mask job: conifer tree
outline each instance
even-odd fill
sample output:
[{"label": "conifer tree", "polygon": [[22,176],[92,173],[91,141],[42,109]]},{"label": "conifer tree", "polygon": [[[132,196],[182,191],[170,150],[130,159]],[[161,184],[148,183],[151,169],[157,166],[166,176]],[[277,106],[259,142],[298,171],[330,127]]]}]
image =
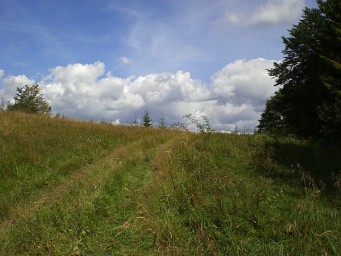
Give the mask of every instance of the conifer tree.
[{"label": "conifer tree", "polygon": [[43,94],[41,94],[40,89],[38,84],[33,84],[35,85],[25,85],[24,87],[20,88],[18,86],[16,96],[14,97],[15,103],[13,104],[8,104],[7,109],[9,111],[21,111],[30,113],[43,114],[50,114],[51,110],[51,107],[49,103],[43,98]]},{"label": "conifer tree", "polygon": [[143,126],[146,127],[151,127],[153,123],[151,118],[147,110],[146,110],[144,115],[143,118]]},{"label": "conifer tree", "polygon": [[282,87],[267,101],[266,110],[262,115],[258,128],[262,131],[280,130],[285,134],[292,134],[304,137],[312,137],[330,140],[341,140],[341,134],[336,127],[341,127],[341,84],[340,80],[341,74],[341,0],[327,0],[318,2],[318,8],[306,8],[299,23],[289,30],[289,36],[282,38],[285,47],[283,51],[284,60],[279,63],[274,63],[274,67],[269,70],[269,75],[275,78],[275,85]]},{"label": "conifer tree", "polygon": [[165,119],[163,115],[163,113],[160,119],[159,128],[166,128],[167,127],[166,124]]}]

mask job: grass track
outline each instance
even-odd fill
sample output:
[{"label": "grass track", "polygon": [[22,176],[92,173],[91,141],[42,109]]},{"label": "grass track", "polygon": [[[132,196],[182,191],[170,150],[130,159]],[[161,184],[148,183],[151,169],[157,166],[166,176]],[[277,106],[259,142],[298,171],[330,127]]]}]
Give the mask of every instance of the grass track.
[{"label": "grass track", "polygon": [[[18,113],[12,116],[5,116],[2,128],[3,135],[2,139],[10,141],[10,137],[16,142],[1,144],[7,147],[12,147],[16,152],[20,146],[21,139],[17,139],[25,130],[21,131],[22,123],[26,122],[28,127],[33,132],[23,141],[36,140],[34,133],[41,133],[41,122],[46,126],[57,126],[59,131],[63,133],[60,139],[64,142],[63,154],[80,154],[74,151],[74,144],[78,137],[92,137],[92,141],[101,141],[108,144],[101,133],[110,134],[109,139],[115,141],[119,138],[110,148],[98,153],[98,145],[89,149],[85,148],[89,155],[97,154],[97,158],[90,161],[86,160],[76,165],[71,162],[69,170],[61,172],[58,177],[47,181],[47,185],[33,187],[29,193],[20,199],[20,193],[24,190],[22,186],[30,182],[35,182],[35,177],[29,177],[33,181],[25,180],[14,173],[10,174],[11,168],[3,168],[1,174],[10,181],[16,180],[15,185],[19,200],[12,201],[0,226],[0,255],[21,255],[27,253],[31,255],[67,255],[107,253],[112,251],[121,252],[137,250],[131,247],[132,240],[140,241],[141,235],[140,228],[131,226],[138,220],[139,199],[152,176],[153,170],[153,160],[161,145],[172,139],[178,138],[178,132],[171,131],[158,134],[158,130],[134,128],[133,133],[129,127],[122,129],[93,124],[61,120],[52,120]],[[45,152],[38,152],[40,142],[36,145],[29,145],[27,149],[34,148],[33,153],[38,159]],[[28,158],[23,151],[21,163],[26,162],[36,169],[37,163]],[[46,155],[47,162],[55,161],[56,156]],[[55,140],[50,134],[46,134],[43,142],[50,139]],[[3,152],[2,159],[8,159],[9,152]],[[153,238],[146,247],[152,248]],[[104,234],[110,237],[109,241],[105,241]],[[73,143],[68,144],[69,138],[74,139]],[[82,141],[80,148],[88,141]],[[73,159],[74,163],[78,161],[77,157]],[[6,162],[2,161],[2,165],[6,167]],[[89,128],[94,134],[88,133]],[[50,169],[57,171],[58,167]],[[39,163],[46,167],[46,163]],[[6,198],[1,197],[3,203]],[[127,238],[129,232],[131,239]],[[129,227],[130,232],[125,231]],[[13,171],[17,170],[14,165]],[[95,153],[90,152],[95,149]]]},{"label": "grass track", "polygon": [[[15,254],[25,254],[28,250],[31,254],[70,255],[84,254],[89,255],[103,255],[114,250],[116,255],[130,254],[153,249],[153,234],[142,234],[138,222],[142,218],[139,214],[140,198],[152,177],[153,169],[152,163],[155,155],[164,143],[172,137],[164,138],[153,134],[118,147],[104,157],[96,160],[91,164],[79,169],[64,177],[54,186],[38,191],[30,197],[27,201],[20,203],[10,210],[5,220],[0,227],[2,255]],[[50,237],[30,237],[31,233],[37,235],[39,229],[44,235],[49,233]],[[137,247],[131,247],[132,243],[141,244],[142,240],[146,240],[145,248]],[[109,241],[102,240],[109,235]],[[6,243],[12,244],[7,247]]]},{"label": "grass track", "polygon": [[[340,189],[337,185],[337,176],[332,176],[327,188],[322,187],[307,172],[327,174],[339,169],[341,162],[337,156],[340,150],[317,151],[316,145],[312,149],[308,143],[287,139],[283,142],[264,136],[246,136],[215,134],[195,134],[164,129],[146,129],[139,127],[115,127],[108,125],[47,118],[15,113],[0,113],[0,177],[0,205],[2,218],[0,224],[0,255],[337,255],[341,248]],[[286,149],[297,149],[303,146],[307,150],[300,156],[298,151],[294,154]],[[309,165],[311,154],[319,165]]]}]

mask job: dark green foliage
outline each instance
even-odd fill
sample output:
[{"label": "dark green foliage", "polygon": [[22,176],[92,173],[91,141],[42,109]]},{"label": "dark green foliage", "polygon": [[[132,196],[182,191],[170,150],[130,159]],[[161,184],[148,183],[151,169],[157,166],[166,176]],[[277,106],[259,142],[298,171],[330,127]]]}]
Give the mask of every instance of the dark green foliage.
[{"label": "dark green foliage", "polygon": [[8,104],[7,109],[7,110],[12,111],[20,111],[29,113],[42,114],[49,114],[51,111],[51,107],[49,103],[44,99],[42,93],[41,95],[40,89],[38,84],[31,85],[33,86],[25,85],[24,87],[20,88],[18,86],[16,95],[14,98],[16,103],[12,104]]},{"label": "dark green foliage", "polygon": [[151,127],[153,123],[151,118],[148,112],[149,111],[145,111],[145,113],[143,117],[143,126],[146,127]]},{"label": "dark green foliage", "polygon": [[281,99],[281,94],[282,93],[278,92],[267,101],[265,111],[261,116],[261,120],[259,125],[258,126],[259,131],[267,131],[273,134],[279,135],[280,134],[285,134],[289,132],[287,131],[286,130],[286,126],[281,113],[281,109],[277,107],[279,107],[278,101],[282,100]]},{"label": "dark green foliage", "polygon": [[262,116],[258,128],[262,131],[280,131],[284,134],[292,134],[304,137],[321,138],[330,142],[341,141],[341,136],[337,128],[341,126],[341,56],[341,39],[340,35],[341,29],[341,2],[334,0],[318,1],[318,9],[312,9],[306,8],[302,18],[299,23],[289,30],[289,37],[282,37],[285,48],[282,52],[284,56],[283,62],[274,64],[274,68],[269,70],[269,75],[276,79],[276,86],[281,86],[278,92],[268,100],[265,112]]},{"label": "dark green foliage", "polygon": [[326,16],[328,26],[324,27],[321,40],[324,46],[321,51],[320,56],[322,63],[321,67],[322,71],[321,79],[326,91],[326,96],[324,101],[319,108],[319,115],[322,121],[322,127],[321,129],[324,134],[332,139],[341,140],[339,129],[341,126],[341,79],[340,81],[341,73],[341,2],[337,0],[333,0],[321,5],[321,10]]}]

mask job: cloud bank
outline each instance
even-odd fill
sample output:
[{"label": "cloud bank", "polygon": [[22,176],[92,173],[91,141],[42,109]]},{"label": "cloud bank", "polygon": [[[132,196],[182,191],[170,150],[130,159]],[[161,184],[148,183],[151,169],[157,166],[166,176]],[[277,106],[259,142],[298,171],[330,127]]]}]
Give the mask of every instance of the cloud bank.
[{"label": "cloud bank", "polygon": [[272,81],[265,70],[273,66],[273,61],[259,58],[250,60],[238,60],[225,66],[211,77],[211,83],[207,85],[191,77],[189,72],[179,71],[172,73],[157,73],[144,76],[123,78],[114,76],[105,70],[105,64],[99,61],[91,64],[72,64],[65,66],[58,66],[51,69],[48,75],[40,81],[35,81],[23,75],[15,76],[5,76],[3,70],[0,82],[0,93],[6,101],[14,97],[17,87],[37,82],[41,87],[45,98],[50,101],[53,112],[76,118],[118,122],[123,123],[132,123],[136,117],[141,119],[145,110],[149,112],[155,124],[163,115],[168,125],[178,122],[184,122],[183,116],[190,113],[197,117],[206,114],[214,128],[221,130],[232,130],[236,125],[240,128],[254,129],[263,110],[266,100],[276,91]]}]

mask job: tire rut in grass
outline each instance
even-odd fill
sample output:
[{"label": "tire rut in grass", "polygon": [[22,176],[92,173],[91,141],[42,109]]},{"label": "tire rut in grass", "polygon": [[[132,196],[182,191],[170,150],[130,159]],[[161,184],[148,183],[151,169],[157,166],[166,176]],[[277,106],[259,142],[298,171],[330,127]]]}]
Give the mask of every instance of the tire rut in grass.
[{"label": "tire rut in grass", "polygon": [[[160,140],[154,136],[148,136],[118,148],[106,157],[98,160],[94,163],[72,173],[68,178],[63,178],[55,187],[40,192],[37,196],[31,198],[31,204],[21,204],[12,209],[11,213],[8,217],[0,226],[0,244],[7,246],[0,252],[17,254],[29,252],[33,254],[41,254],[41,248],[47,248],[56,254],[62,252],[67,254],[74,249],[82,249],[82,253],[89,254],[101,252],[105,253],[110,252],[135,253],[144,248],[148,250],[153,250],[152,245],[153,238],[151,233],[145,236],[140,224],[141,224],[139,209],[146,188],[152,180],[155,160],[170,142],[173,142],[180,137],[167,136]],[[67,212],[69,220],[62,224],[63,236],[66,231],[64,242],[60,242],[60,228],[49,227],[53,221],[50,217],[57,219],[65,216],[58,214],[59,210]],[[89,230],[97,230],[88,241],[77,233],[88,235],[87,229],[83,230],[74,227],[78,217],[83,218],[83,226],[91,225],[96,222]],[[106,216],[106,199],[111,200],[110,216]],[[86,244],[88,252],[79,243],[83,239],[82,243]],[[95,247],[102,243],[105,248]],[[49,242],[44,241],[45,237],[49,237]],[[73,230],[74,234],[68,234],[69,230]],[[50,216],[46,219],[46,212]],[[59,234],[53,234],[49,231],[55,232]],[[116,247],[110,249],[110,245]]]},{"label": "tire rut in grass", "polygon": [[124,160],[129,159],[129,154],[141,144],[143,143],[146,138],[122,146],[116,149],[110,154],[104,158],[98,160],[94,163],[71,173],[70,176],[63,178],[53,188],[49,187],[41,191],[39,191],[28,200],[24,202],[19,203],[10,210],[5,220],[0,225],[0,232],[7,229],[13,223],[19,219],[27,219],[33,216],[36,211],[38,211],[41,206],[46,205],[52,205],[57,202],[65,199],[70,191],[79,189],[83,187],[82,189],[96,189],[98,185],[124,161]]}]

